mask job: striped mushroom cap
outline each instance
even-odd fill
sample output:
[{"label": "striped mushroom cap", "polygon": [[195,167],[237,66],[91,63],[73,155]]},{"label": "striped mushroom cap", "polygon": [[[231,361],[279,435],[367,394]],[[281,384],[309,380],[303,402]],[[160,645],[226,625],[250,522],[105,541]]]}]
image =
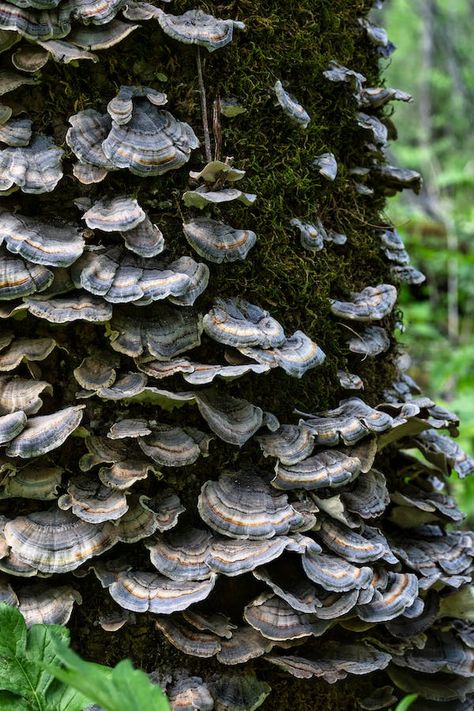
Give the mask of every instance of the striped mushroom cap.
[{"label": "striped mushroom cap", "polygon": [[363,322],[370,322],[380,320],[390,314],[396,302],[397,296],[397,289],[392,285],[382,284],[375,287],[366,287],[360,292],[355,292],[351,294],[351,301],[345,302],[336,300],[332,300],[331,305],[331,310],[333,314],[342,318]]},{"label": "striped mushroom cap", "polygon": [[63,175],[61,164],[64,153],[62,149],[54,145],[52,138],[37,134],[27,147],[10,147],[0,150],[0,191],[10,190],[14,186],[18,186],[23,192],[31,194],[39,194],[53,191]]},{"label": "striped mushroom cap", "polygon": [[196,44],[204,47],[211,52],[226,45],[232,41],[234,29],[245,29],[244,23],[232,20],[221,20],[205,13],[199,9],[194,9],[177,16],[165,13],[161,10],[156,10],[156,16],[163,31],[172,38],[186,44]]},{"label": "striped mushroom cap", "polygon": [[204,217],[197,217],[183,225],[183,231],[189,243],[200,256],[214,263],[232,262],[245,259],[249,251],[256,244],[256,234],[250,230],[236,229],[220,221]]},{"label": "striped mushroom cap", "polygon": [[74,224],[69,224],[59,227],[41,221],[35,218],[25,217],[3,211],[0,215],[0,243],[4,242],[8,250],[14,254],[18,254],[24,259],[39,265],[48,265],[56,267],[68,267],[81,255],[84,248],[84,241],[80,231]]},{"label": "striped mushroom cap", "polygon": [[202,581],[176,581],[154,573],[135,571],[119,573],[117,581],[111,584],[109,588],[110,595],[122,608],[136,612],[150,612],[158,614],[168,614],[186,609],[187,607],[208,597],[215,584],[215,576],[211,575],[209,579]]},{"label": "striped mushroom cap", "polygon": [[299,488],[314,490],[327,487],[340,487],[356,478],[360,470],[360,460],[356,457],[351,457],[337,450],[326,450],[292,465],[285,465],[278,461],[275,468],[276,474],[271,483],[278,489],[289,490]]},{"label": "striped mushroom cap", "polygon": [[282,326],[264,310],[242,299],[217,299],[213,308],[204,318],[204,328],[207,335],[218,342],[239,348],[253,346],[263,348],[269,348],[281,346],[285,343],[285,337]]},{"label": "striped mushroom cap", "polygon": [[278,79],[273,88],[277,98],[278,102],[287,116],[288,116],[302,128],[306,129],[311,119],[308,113],[298,101],[284,89],[281,81]]}]

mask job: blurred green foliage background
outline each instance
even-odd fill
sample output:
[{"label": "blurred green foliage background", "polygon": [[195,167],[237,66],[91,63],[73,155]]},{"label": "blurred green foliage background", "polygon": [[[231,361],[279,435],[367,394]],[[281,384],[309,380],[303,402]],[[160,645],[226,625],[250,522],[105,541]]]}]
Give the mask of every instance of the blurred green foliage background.
[{"label": "blurred green foliage background", "polygon": [[[458,413],[461,418],[460,445],[474,455],[474,135],[473,126],[474,104],[474,59],[472,32],[474,25],[474,0],[386,0],[380,18],[397,50],[387,62],[385,76],[387,85],[405,90],[414,95],[414,103],[399,104],[394,108],[399,140],[392,147],[394,163],[422,172],[425,187],[419,196],[407,194],[389,201],[387,213],[398,229],[412,257],[412,264],[427,275],[426,283],[418,287],[404,287],[401,298],[405,330],[400,339],[407,346],[412,358],[411,373],[427,394]],[[453,481],[453,488],[472,525],[474,518],[474,481]]]}]

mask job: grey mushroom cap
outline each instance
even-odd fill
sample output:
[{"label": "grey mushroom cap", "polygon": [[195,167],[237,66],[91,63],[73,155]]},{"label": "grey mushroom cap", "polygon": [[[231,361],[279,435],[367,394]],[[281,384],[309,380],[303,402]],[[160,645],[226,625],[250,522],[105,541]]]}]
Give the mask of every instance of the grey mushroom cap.
[{"label": "grey mushroom cap", "polygon": [[318,535],[319,540],[331,551],[348,561],[358,564],[377,561],[385,558],[391,562],[396,562],[396,559],[391,552],[387,542],[381,533],[375,534],[375,529],[371,529],[367,526],[359,533],[344,526],[334,520],[326,519],[322,522]]},{"label": "grey mushroom cap", "polygon": [[315,435],[308,429],[303,426],[291,425],[283,425],[275,432],[263,435],[256,438],[259,443],[263,453],[266,457],[270,456],[278,458],[280,464],[287,465],[294,465],[310,456],[314,448],[314,443]]},{"label": "grey mushroom cap", "polygon": [[322,587],[326,590],[340,593],[367,588],[371,583],[373,576],[373,572],[371,568],[363,566],[359,568],[340,557],[324,553],[315,554],[308,550],[302,557],[302,562],[304,570],[309,579]]},{"label": "grey mushroom cap", "polygon": [[73,587],[66,585],[53,588],[40,583],[36,585],[32,585],[22,589],[18,593],[19,609],[25,620],[27,626],[39,624],[44,624],[65,625],[69,621],[75,604],[81,604],[82,600],[81,596]]},{"label": "grey mushroom cap", "polygon": [[278,462],[275,468],[276,474],[272,481],[273,486],[279,489],[289,490],[299,488],[314,490],[322,488],[343,486],[357,477],[360,471],[360,460],[356,457],[350,457],[342,452],[335,450],[325,450],[311,457],[302,460],[295,464],[287,465]]},{"label": "grey mushroom cap", "polygon": [[232,262],[245,259],[249,251],[256,244],[256,234],[250,230],[235,229],[220,221],[202,217],[198,217],[183,225],[183,230],[189,243],[200,256],[214,263]]},{"label": "grey mushroom cap", "polygon": [[331,310],[334,315],[351,320],[366,322],[383,319],[391,312],[396,302],[397,296],[397,289],[392,285],[382,284],[376,287],[367,287],[360,292],[351,294],[351,301],[347,302],[332,300],[331,305]]},{"label": "grey mushroom cap", "polygon": [[211,52],[226,45],[232,41],[234,29],[245,29],[244,23],[239,21],[218,19],[205,13],[199,9],[194,9],[186,12],[182,15],[177,16],[165,13],[157,9],[156,16],[163,31],[174,39],[187,44],[196,44],[205,47]]},{"label": "grey mushroom cap", "polygon": [[280,367],[288,374],[293,377],[301,378],[307,371],[320,365],[324,362],[326,356],[322,349],[303,332],[298,330],[291,336],[286,339],[282,346],[273,348],[266,349],[246,347],[239,349],[242,354],[264,365],[268,365],[271,367]]},{"label": "grey mushroom cap", "polygon": [[107,136],[111,128],[111,120],[109,114],[103,115],[92,109],[86,109],[68,118],[71,126],[68,130],[66,136],[66,142],[83,165],[95,166],[96,168],[105,170],[104,174],[101,179],[105,176],[107,170],[113,170],[114,166],[108,160],[105,155],[102,148],[102,143]]},{"label": "grey mushroom cap", "polygon": [[127,512],[128,506],[124,493],[105,486],[100,482],[84,475],[80,475],[70,479],[67,486],[67,494],[62,495],[58,501],[59,508],[63,510],[71,510],[74,515],[88,523],[99,524],[109,521],[117,520]]},{"label": "grey mushroom cap", "polygon": [[54,276],[52,272],[41,265],[36,265],[20,258],[10,255],[0,256],[0,300],[11,300],[26,296],[43,291],[51,285]]},{"label": "grey mushroom cap", "polygon": [[187,607],[208,597],[215,585],[215,574],[205,581],[175,581],[155,573],[135,571],[120,573],[116,582],[112,583],[109,588],[110,595],[122,608],[136,612],[144,612],[149,611],[156,614],[168,614],[186,609]]},{"label": "grey mushroom cap", "polygon": [[23,217],[19,215],[6,212],[1,212],[0,217],[0,243],[4,242],[9,251],[37,264],[59,267],[68,267],[81,255],[84,248],[84,241],[80,230],[74,225],[70,224],[59,227],[41,221],[34,218]]},{"label": "grey mushroom cap", "polygon": [[39,194],[53,191],[63,175],[61,164],[64,152],[61,148],[55,146],[52,139],[46,136],[36,135],[27,147],[6,148],[0,151],[0,169],[1,173],[0,190],[8,190],[14,186],[18,186],[23,192],[31,194]]},{"label": "grey mushroom cap", "polygon": [[337,175],[337,170],[338,168],[336,159],[333,153],[323,153],[316,157],[313,161],[313,166],[317,168],[319,173],[325,178],[330,181],[334,181]]},{"label": "grey mushroom cap", "polygon": [[356,611],[361,620],[372,622],[378,622],[387,621],[395,618],[404,613],[416,600],[418,596],[418,580],[416,575],[408,573],[404,574],[389,572],[386,586],[381,591],[376,589],[375,595],[370,602],[356,607]]},{"label": "grey mushroom cap", "polygon": [[241,447],[263,426],[265,418],[264,413],[260,408],[242,399],[235,398],[216,391],[196,392],[195,396],[199,411],[211,429],[219,438],[228,443]]},{"label": "grey mushroom cap", "polygon": [[299,102],[284,89],[281,81],[278,79],[273,88],[276,95],[277,99],[285,114],[289,116],[294,121],[299,124],[302,128],[306,129],[310,121],[310,116]]},{"label": "grey mushroom cap", "polygon": [[133,99],[137,97],[145,97],[153,106],[161,106],[167,103],[167,98],[165,94],[149,87],[137,86],[121,86],[118,93],[107,105],[107,111],[115,123],[121,125],[128,123],[132,116],[133,112]]},{"label": "grey mushroom cap", "polygon": [[157,225],[153,224],[147,216],[137,227],[123,231],[120,233],[124,240],[126,248],[135,253],[143,257],[153,257],[161,253],[165,246],[164,237]]},{"label": "grey mushroom cap", "polygon": [[209,531],[192,528],[184,528],[159,537],[148,545],[151,563],[160,573],[173,580],[205,580],[211,577],[211,570],[207,564],[207,560],[213,541],[213,534]]},{"label": "grey mushroom cap", "polygon": [[246,206],[250,206],[256,201],[257,195],[243,192],[235,188],[225,188],[218,190],[211,190],[206,185],[202,185],[195,190],[184,192],[182,198],[187,207],[194,207],[198,209],[204,209],[210,205],[236,201],[240,202]]},{"label": "grey mushroom cap", "polygon": [[187,427],[183,428],[169,425],[158,425],[146,436],[140,438],[139,445],[143,452],[159,465],[175,467],[186,466],[193,464],[202,455],[207,457],[210,441],[214,438],[194,428]]},{"label": "grey mushroom cap", "polygon": [[36,500],[53,500],[57,498],[57,490],[61,483],[63,468],[55,466],[49,466],[41,462],[36,461],[30,465],[20,468],[1,481],[0,498],[22,498]]},{"label": "grey mushroom cap", "polygon": [[296,218],[290,219],[290,224],[298,228],[300,232],[300,240],[302,247],[311,252],[320,252],[324,247],[324,241],[323,230],[319,229],[323,226],[319,222],[317,226],[316,224],[303,222]]},{"label": "grey mushroom cap", "polygon": [[96,50],[107,49],[117,44],[123,40],[134,31],[140,27],[140,25],[127,23],[114,19],[106,24],[95,26],[87,26],[75,25],[72,30],[68,35],[68,40],[74,45],[86,50]]},{"label": "grey mushroom cap", "polygon": [[83,293],[76,293],[68,297],[47,299],[31,298],[24,299],[24,302],[30,313],[39,318],[45,319],[53,323],[64,323],[78,320],[82,320],[101,323],[108,321],[112,318],[112,306],[100,298]]},{"label": "grey mushroom cap", "polygon": [[84,405],[69,407],[49,415],[34,417],[28,420],[24,429],[10,443],[6,452],[8,456],[26,458],[38,456],[59,447],[80,424],[83,414]]},{"label": "grey mushroom cap", "polygon": [[270,592],[263,593],[245,606],[244,613],[244,619],[255,629],[268,639],[276,642],[299,639],[312,636],[319,637],[329,628],[330,622],[318,620],[306,613],[296,611],[284,600]]},{"label": "grey mushroom cap", "polygon": [[11,375],[0,376],[0,414],[9,414],[21,410],[27,415],[36,414],[42,406],[43,402],[40,396],[44,393],[52,395],[52,386],[48,383],[44,381],[28,379]]},{"label": "grey mushroom cap", "polygon": [[107,232],[125,232],[136,227],[145,220],[146,214],[135,199],[127,197],[118,197],[110,199],[103,199],[95,202],[93,206],[83,214],[82,218],[90,229],[96,229]]},{"label": "grey mushroom cap", "polygon": [[26,425],[27,419],[25,412],[19,411],[11,414],[0,416],[0,444],[4,444],[12,440],[22,432]]},{"label": "grey mushroom cap", "polygon": [[288,502],[286,495],[277,492],[258,476],[241,474],[237,476],[223,476],[217,481],[207,481],[202,487],[198,502],[198,509],[202,520],[215,531],[229,537],[254,540],[265,539],[288,533],[292,528],[301,524],[303,517]]},{"label": "grey mushroom cap", "polygon": [[236,347],[248,347],[253,346],[263,348],[268,348],[282,346],[285,342],[285,336],[282,326],[265,310],[242,299],[218,299],[213,308],[204,318],[204,329],[207,335],[220,343]]},{"label": "grey mushroom cap", "polygon": [[11,147],[18,147],[27,146],[31,139],[32,135],[32,121],[28,118],[23,118],[13,118],[1,125],[0,126],[0,143],[3,143]]},{"label": "grey mushroom cap", "polygon": [[365,326],[360,335],[351,336],[348,340],[349,351],[368,357],[374,357],[388,350],[390,346],[390,339],[385,329],[375,325]]}]

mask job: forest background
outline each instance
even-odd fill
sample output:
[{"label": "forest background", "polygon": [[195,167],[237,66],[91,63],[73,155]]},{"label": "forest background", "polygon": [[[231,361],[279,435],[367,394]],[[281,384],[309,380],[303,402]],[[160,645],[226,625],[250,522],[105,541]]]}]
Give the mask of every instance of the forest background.
[{"label": "forest background", "polygon": [[[472,51],[472,30],[474,26],[474,0],[389,0],[377,19],[388,29],[390,39],[398,50],[387,63],[385,75],[387,85],[403,88],[414,96],[414,103],[397,105],[395,118],[399,136],[392,149],[396,164],[420,171],[424,179],[424,190],[417,196],[410,193],[389,201],[388,216],[396,224],[416,267],[427,275],[426,283],[417,287],[403,287],[400,299],[404,331],[398,339],[407,346],[412,359],[411,374],[426,393],[456,412],[461,419],[459,444],[472,455],[474,450],[474,133],[471,127],[474,112],[474,55]],[[474,521],[474,479],[453,480],[453,490],[471,525]]]}]

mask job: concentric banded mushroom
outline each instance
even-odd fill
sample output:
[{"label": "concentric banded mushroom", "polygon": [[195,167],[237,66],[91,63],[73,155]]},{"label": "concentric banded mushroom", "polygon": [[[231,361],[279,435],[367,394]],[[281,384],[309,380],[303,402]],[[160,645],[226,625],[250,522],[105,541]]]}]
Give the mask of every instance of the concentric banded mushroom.
[{"label": "concentric banded mushroom", "polygon": [[11,300],[43,291],[49,287],[53,280],[53,272],[40,265],[36,265],[19,258],[8,255],[9,256],[0,256],[0,300]]},{"label": "concentric banded mushroom", "polygon": [[310,121],[310,116],[299,102],[284,89],[281,81],[278,79],[273,88],[276,95],[277,99],[285,114],[289,116],[294,121],[300,125],[303,129],[307,128]]},{"label": "concentric banded mushroom", "polygon": [[360,292],[355,292],[351,294],[351,301],[347,302],[332,300],[331,305],[331,310],[334,315],[347,319],[364,322],[369,322],[385,318],[392,310],[395,304],[397,297],[397,291],[394,286],[386,284],[382,284],[376,287],[367,287]]},{"label": "concentric banded mushroom", "polygon": [[301,331],[297,331],[290,337],[286,338],[285,342],[279,347],[264,349],[247,347],[238,349],[242,354],[262,364],[272,367],[280,367],[288,374],[293,377],[301,378],[307,371],[322,364],[326,358],[325,354],[319,346]]},{"label": "concentric banded mushroom", "polygon": [[211,575],[209,579],[200,582],[194,581],[174,581],[158,574],[138,571],[131,571],[127,573],[120,573],[116,582],[112,583],[109,588],[110,595],[121,607],[134,612],[144,612],[148,611],[158,614],[168,614],[185,609],[191,605],[208,597],[215,584],[215,576]]},{"label": "concentric banded mushroom", "polygon": [[327,450],[291,465],[285,465],[280,462],[275,466],[276,475],[271,483],[277,488],[285,490],[299,488],[314,490],[326,487],[339,487],[351,481],[358,476],[360,469],[360,460],[356,457],[350,457],[338,450]]},{"label": "concentric banded mushroom", "polygon": [[282,346],[285,342],[285,337],[282,326],[264,310],[241,299],[218,299],[211,310],[204,318],[204,327],[206,334],[218,342],[235,347],[253,347],[268,348]]},{"label": "concentric banded mushroom", "polygon": [[10,443],[6,452],[8,456],[26,458],[35,457],[59,447],[80,424],[83,414],[84,405],[69,407],[49,415],[34,417],[28,420],[24,429]]},{"label": "concentric banded mushroom", "polygon": [[6,148],[0,151],[0,190],[5,191],[17,185],[24,193],[37,194],[53,191],[62,177],[61,161],[64,153],[62,149],[54,145],[53,140],[46,136],[36,135],[27,147]]},{"label": "concentric banded mushroom", "polygon": [[232,262],[245,259],[251,248],[255,245],[256,239],[255,233],[249,230],[235,229],[220,221],[202,217],[198,217],[189,222],[183,224],[183,230],[189,243],[200,256],[214,263]]},{"label": "concentric banded mushroom", "polygon": [[218,19],[205,13],[199,9],[190,10],[179,16],[164,13],[161,9],[156,10],[156,16],[163,31],[172,38],[186,44],[194,44],[206,47],[209,53],[226,45],[232,41],[233,29],[245,29],[244,23],[239,21]]},{"label": "concentric banded mushroom", "polygon": [[135,228],[146,219],[146,214],[135,199],[127,197],[118,197],[110,199],[105,199],[95,202],[93,206],[83,214],[82,218],[90,229],[96,229],[107,232],[125,232]]}]

